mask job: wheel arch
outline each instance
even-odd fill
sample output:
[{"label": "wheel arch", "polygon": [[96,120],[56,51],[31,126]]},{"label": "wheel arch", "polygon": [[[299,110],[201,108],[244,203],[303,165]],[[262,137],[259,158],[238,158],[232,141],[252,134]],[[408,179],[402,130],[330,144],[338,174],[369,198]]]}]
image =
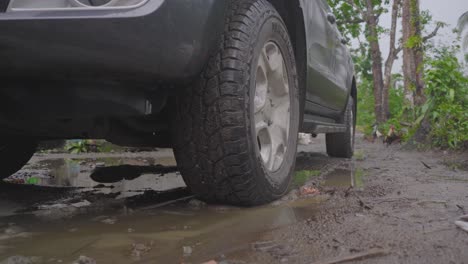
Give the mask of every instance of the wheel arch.
[{"label": "wheel arch", "polygon": [[266,0],[274,6],[281,16],[285,23],[293,45],[295,55],[300,91],[300,101],[301,113],[303,113],[305,103],[306,93],[307,60],[305,22],[300,0]]}]

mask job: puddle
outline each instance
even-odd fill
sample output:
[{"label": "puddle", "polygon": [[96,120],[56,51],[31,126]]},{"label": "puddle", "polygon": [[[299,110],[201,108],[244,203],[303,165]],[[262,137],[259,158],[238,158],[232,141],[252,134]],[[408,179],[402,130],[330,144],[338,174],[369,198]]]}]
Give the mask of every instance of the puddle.
[{"label": "puddle", "polygon": [[[320,203],[327,199],[326,195],[320,195],[304,200],[298,200],[287,203],[254,208],[239,208],[207,205],[187,201],[189,194],[180,175],[176,170],[174,158],[120,157],[106,158],[70,158],[44,159],[30,165],[10,179],[27,181],[34,178],[33,185],[49,187],[63,187],[81,192],[80,201],[69,202],[61,208],[11,214],[16,205],[11,205],[11,209],[0,215],[0,234],[7,234],[8,223],[14,223],[22,233],[4,236],[0,241],[0,256],[0,261],[15,255],[41,257],[45,263],[70,263],[82,256],[88,256],[100,263],[200,263],[223,256],[237,258],[251,254],[255,247],[252,243],[261,243],[266,240],[269,231],[288,226],[312,217],[318,213]],[[345,187],[362,185],[362,174],[353,169],[337,169],[324,176],[323,186]],[[88,191],[107,195],[105,201],[90,200],[94,206],[79,208],[71,208],[73,204],[87,203]],[[319,170],[299,173],[299,180],[307,179],[319,175]],[[81,211],[76,214],[69,212],[69,208]],[[96,204],[106,209],[93,210]],[[20,185],[24,187],[37,187],[26,185]]]},{"label": "puddle", "polygon": [[[252,243],[261,240],[262,234],[268,231],[290,225],[314,215],[322,198],[317,197],[312,199],[295,202],[286,205],[244,209],[225,207],[193,207],[187,201],[151,210],[142,210],[98,217],[93,216],[83,219],[74,218],[69,220],[60,220],[60,224],[26,216],[22,219],[17,219],[17,223],[31,236],[26,238],[18,237],[0,241],[0,245],[8,246],[8,252],[0,253],[0,261],[12,255],[39,256],[46,260],[60,260],[64,263],[70,263],[82,255],[93,258],[99,263],[179,263],[184,262],[200,263],[217,257],[223,254],[227,256],[235,251],[238,256],[240,251],[249,252]],[[145,249],[135,255],[135,247]]]},{"label": "puddle", "polygon": [[347,169],[343,168],[337,168],[328,173],[324,176],[324,180],[322,186],[326,187],[345,188],[353,187],[354,188],[363,188],[363,178],[365,174],[363,170],[359,168],[358,169],[352,168]]},{"label": "puddle", "polygon": [[112,158],[88,159],[63,159],[45,160],[36,164],[31,168],[24,169],[11,177],[6,181],[28,183],[41,186],[52,187],[69,187],[80,188],[76,191],[87,192],[92,191],[105,194],[120,194],[115,198],[126,198],[141,194],[144,191],[158,191],[158,192],[185,187],[185,184],[180,174],[176,169],[174,159],[154,159],[148,158],[142,159],[110,157]]}]

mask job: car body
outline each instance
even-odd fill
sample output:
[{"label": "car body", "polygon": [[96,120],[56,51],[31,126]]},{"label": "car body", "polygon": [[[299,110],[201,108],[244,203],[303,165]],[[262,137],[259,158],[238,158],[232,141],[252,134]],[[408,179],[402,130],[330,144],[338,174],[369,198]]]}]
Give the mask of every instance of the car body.
[{"label": "car body", "polygon": [[[3,136],[15,138],[33,138],[37,140],[75,138],[103,138],[120,145],[171,147],[170,128],[173,97],[181,93],[181,87],[190,86],[202,73],[225,31],[226,19],[232,0],[112,0],[101,5],[85,0],[7,0],[0,9],[0,72],[2,76],[0,126]],[[343,118],[350,96],[357,97],[352,60],[345,43],[336,26],[336,20],[325,0],[269,0],[270,4],[278,11],[286,26],[294,49],[300,93],[301,115],[303,119],[300,131],[310,133],[337,133],[346,131]]]}]

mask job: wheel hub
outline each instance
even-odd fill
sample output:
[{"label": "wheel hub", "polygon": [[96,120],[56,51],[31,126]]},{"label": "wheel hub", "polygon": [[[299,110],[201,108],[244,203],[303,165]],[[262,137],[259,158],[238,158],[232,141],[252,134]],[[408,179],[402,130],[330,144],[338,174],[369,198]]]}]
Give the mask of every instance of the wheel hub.
[{"label": "wheel hub", "polygon": [[277,171],[283,163],[287,149],[289,135],[290,117],[290,102],[289,79],[283,56],[278,46],[272,42],[267,42],[263,48],[259,58],[256,73],[256,86],[254,101],[254,112],[256,135],[259,150],[264,166],[269,170],[273,172]]}]

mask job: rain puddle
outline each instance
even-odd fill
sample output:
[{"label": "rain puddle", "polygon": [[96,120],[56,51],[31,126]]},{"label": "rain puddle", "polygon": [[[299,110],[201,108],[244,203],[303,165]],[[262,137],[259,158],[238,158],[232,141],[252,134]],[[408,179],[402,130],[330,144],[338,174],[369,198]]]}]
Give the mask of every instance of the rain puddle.
[{"label": "rain puddle", "polygon": [[[186,190],[182,189],[185,185],[180,175],[176,170],[173,158],[164,159],[111,157],[95,159],[59,159],[43,160],[31,165],[10,179],[39,186],[77,188],[78,192],[95,192],[113,197],[102,202],[106,210],[91,210],[86,205],[82,208],[78,206],[88,202],[82,200],[73,202],[79,214],[60,213],[71,206],[14,214],[7,214],[16,207],[10,203],[10,207],[5,214],[0,214],[0,262],[12,256],[39,257],[43,263],[71,263],[81,256],[87,256],[101,263],[200,263],[213,259],[241,258],[253,252],[269,231],[288,226],[312,217],[317,214],[320,204],[328,197],[324,195],[255,208],[240,208],[220,206],[209,206],[199,201],[191,199]],[[362,174],[353,169],[337,169],[323,176],[322,187],[337,187],[362,186]],[[124,201],[109,205],[113,201]],[[133,201],[133,205],[129,205],[129,201]]]},{"label": "rain puddle", "polygon": [[6,180],[12,182],[26,183],[35,185],[51,187],[72,187],[79,188],[77,191],[87,192],[92,191],[105,194],[120,194],[115,198],[126,198],[138,195],[145,191],[165,191],[177,188],[185,187],[182,177],[175,167],[175,162],[173,158],[162,159],[142,158],[141,159],[112,157],[110,158],[88,159],[63,159],[45,160],[36,164],[31,168],[25,169]]},{"label": "rain puddle", "polygon": [[363,182],[364,172],[362,169],[358,169],[350,168],[352,169],[344,168],[337,168],[326,174],[323,181],[322,185],[323,187],[344,188],[351,188],[349,187],[358,188],[363,188]]},{"label": "rain puddle", "polygon": [[[227,256],[236,252],[249,252],[252,244],[260,240],[264,232],[290,225],[314,215],[322,198],[316,197],[311,199],[293,202],[286,205],[259,207],[261,208],[244,209],[228,207],[210,206],[195,202],[180,202],[156,209],[124,210],[118,211],[112,215],[91,215],[53,221],[27,216],[16,218],[15,222],[20,228],[22,235],[0,240],[0,248],[7,248],[5,252],[0,252],[0,260],[16,255],[40,257],[45,261],[70,263],[82,255],[93,258],[99,263],[200,263],[223,255]],[[12,225],[4,225],[0,230],[3,234]]]}]

